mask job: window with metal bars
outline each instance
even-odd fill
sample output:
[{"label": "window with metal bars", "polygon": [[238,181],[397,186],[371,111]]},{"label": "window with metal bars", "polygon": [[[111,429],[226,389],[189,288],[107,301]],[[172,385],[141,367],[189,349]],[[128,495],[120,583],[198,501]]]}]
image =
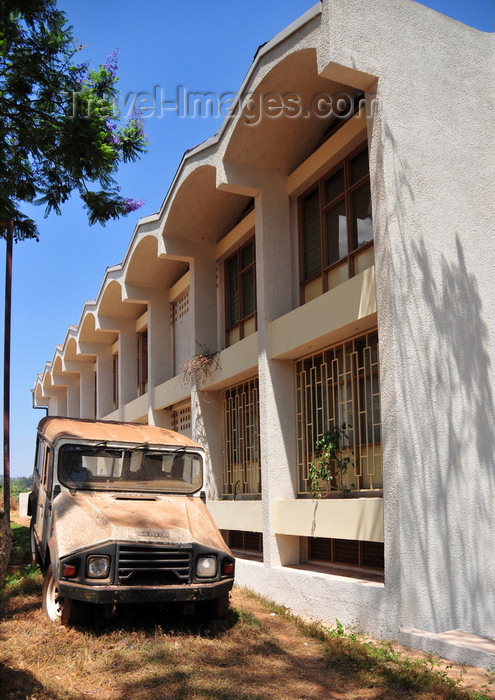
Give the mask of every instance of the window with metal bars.
[{"label": "window with metal bars", "polygon": [[303,303],[335,286],[365,269],[373,264],[373,236],[368,151],[366,145],[347,157],[333,170],[318,182],[313,189],[299,199],[300,257],[302,296]]},{"label": "window with metal bars", "polygon": [[308,470],[313,458],[314,446],[327,430],[345,425],[349,441],[349,454],[351,462],[343,479],[343,487],[353,490],[382,488],[382,474],[378,334],[374,331],[332,347],[296,362],[297,453],[299,494],[308,493]]},{"label": "window with metal bars", "polygon": [[330,563],[367,568],[375,568],[380,570],[384,570],[384,544],[379,542],[374,542],[326,538],[307,538],[308,542],[308,561]]},{"label": "window with metal bars", "polygon": [[222,392],[221,397],[222,477],[222,496],[234,498],[245,495],[253,497],[261,495],[259,416],[259,401],[258,378],[243,383]]},{"label": "window with metal bars", "polygon": [[263,538],[261,533],[257,532],[252,532],[237,530],[222,530],[222,535],[229,547],[237,552],[245,552],[252,555],[262,555],[263,551]]},{"label": "window with metal bars", "polygon": [[227,345],[230,345],[248,335],[256,330],[256,276],[255,241],[254,236],[225,261],[225,297]]}]

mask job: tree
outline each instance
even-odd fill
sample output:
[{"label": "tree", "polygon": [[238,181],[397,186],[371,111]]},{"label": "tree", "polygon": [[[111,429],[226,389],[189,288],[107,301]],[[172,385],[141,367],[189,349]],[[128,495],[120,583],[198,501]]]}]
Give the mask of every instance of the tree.
[{"label": "tree", "polygon": [[139,208],[143,203],[121,195],[114,176],[120,163],[136,160],[146,150],[147,142],[141,115],[134,114],[123,124],[119,123],[117,104],[117,57],[115,51],[97,70],[90,70],[87,64],[76,64],[72,59],[83,46],[75,46],[72,35],[72,28],[67,26],[65,14],[56,8],[56,0],[0,0],[0,219],[14,219],[16,240],[39,237],[36,222],[21,211],[23,202],[44,205],[46,217],[51,211],[61,214],[60,207],[73,192],[78,192],[88,213],[89,223],[104,223]]}]

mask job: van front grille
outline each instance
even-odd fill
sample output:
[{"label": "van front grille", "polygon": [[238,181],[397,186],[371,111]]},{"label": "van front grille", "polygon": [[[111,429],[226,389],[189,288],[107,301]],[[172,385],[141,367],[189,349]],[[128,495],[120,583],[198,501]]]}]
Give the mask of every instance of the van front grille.
[{"label": "van front grille", "polygon": [[119,583],[134,586],[142,585],[149,586],[186,584],[191,581],[191,550],[164,547],[159,545],[137,545],[120,544],[118,554],[118,567]]}]

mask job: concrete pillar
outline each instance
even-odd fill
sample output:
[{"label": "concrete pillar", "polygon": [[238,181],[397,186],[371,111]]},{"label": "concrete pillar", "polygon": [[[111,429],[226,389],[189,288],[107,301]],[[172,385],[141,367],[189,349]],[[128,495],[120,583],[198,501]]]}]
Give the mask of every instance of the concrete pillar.
[{"label": "concrete pillar", "polygon": [[66,415],[75,418],[80,418],[80,381],[79,374],[66,374],[63,379],[64,383],[67,388],[67,411]]},{"label": "concrete pillar", "polygon": [[95,362],[79,362],[77,363],[80,367],[79,377],[80,397],[80,417],[82,418],[95,419],[95,372],[96,366]]},{"label": "concrete pillar", "polygon": [[[192,324],[190,355],[200,354],[205,348],[214,353],[218,350],[217,323],[217,300],[215,247],[211,244],[203,244],[194,247],[194,257],[190,267],[190,316]],[[209,498],[214,498],[218,496],[217,478],[218,466],[220,462],[218,396],[218,392],[206,392],[193,380],[191,388],[191,418],[193,438],[205,448],[207,460],[207,482],[205,489]]]},{"label": "concrete pillar", "polygon": [[154,290],[149,294],[148,311],[148,423],[166,428],[167,417],[163,415],[163,411],[156,410],[154,395],[155,388],[172,376],[170,303],[165,289]]},{"label": "concrete pillar", "polygon": [[112,346],[109,344],[100,345],[96,361],[97,389],[97,415],[96,417],[100,419],[109,414],[114,410],[113,405],[113,365]]},{"label": "concrete pillar", "polygon": [[135,320],[123,321],[121,318],[119,332],[119,352],[118,375],[119,397],[119,404],[118,408],[120,421],[124,419],[124,408],[126,404],[136,398],[137,394],[137,345],[135,325]]},{"label": "concrete pillar", "polygon": [[294,371],[292,362],[271,360],[269,356],[269,323],[292,309],[292,265],[289,206],[285,177],[271,172],[270,177],[265,179],[255,200],[256,262],[257,288],[260,414],[262,489],[264,532],[264,560],[267,567],[299,562],[299,540],[294,537],[276,536],[273,531],[275,499],[295,498],[296,492],[295,419],[294,396]]}]

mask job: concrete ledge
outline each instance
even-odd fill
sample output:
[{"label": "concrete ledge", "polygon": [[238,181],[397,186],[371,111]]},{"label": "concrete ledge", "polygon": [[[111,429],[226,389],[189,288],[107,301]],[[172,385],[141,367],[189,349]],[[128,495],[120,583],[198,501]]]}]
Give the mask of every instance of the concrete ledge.
[{"label": "concrete ledge", "polygon": [[383,523],[383,498],[311,499],[276,500],[274,530],[278,534],[313,537],[323,537],[380,542],[384,542]]},{"label": "concrete ledge", "polygon": [[441,633],[434,633],[422,630],[409,628],[400,630],[399,642],[409,647],[440,656],[447,659],[472,666],[486,669],[495,666],[495,640],[478,636],[462,630],[452,630]]},{"label": "concrete ledge", "polygon": [[262,532],[263,528],[262,513],[262,501],[242,501],[208,501],[207,506],[218,528],[226,530],[240,530],[252,532]]}]

